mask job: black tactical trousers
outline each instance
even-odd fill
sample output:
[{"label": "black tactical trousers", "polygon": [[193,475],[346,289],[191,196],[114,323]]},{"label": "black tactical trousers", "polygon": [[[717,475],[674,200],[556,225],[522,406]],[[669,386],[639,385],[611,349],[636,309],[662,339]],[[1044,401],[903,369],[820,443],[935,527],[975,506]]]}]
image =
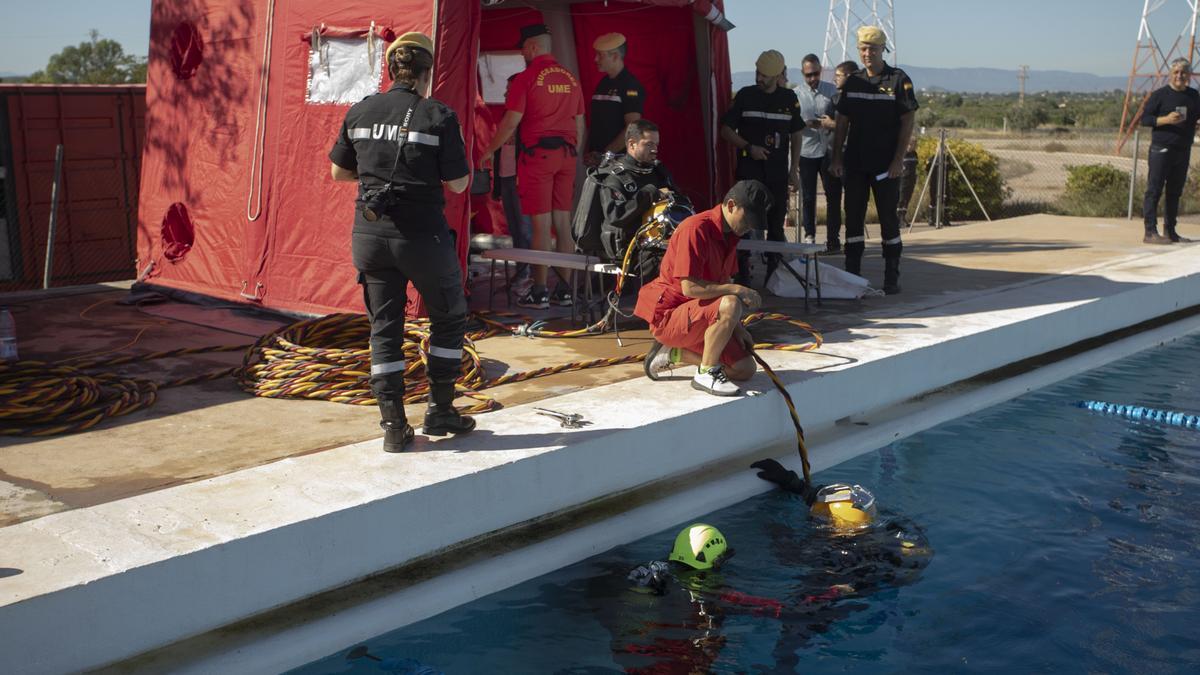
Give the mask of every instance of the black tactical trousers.
[{"label": "black tactical trousers", "polygon": [[873,194],[875,204],[881,227],[882,251],[884,258],[900,258],[902,249],[902,244],[897,207],[900,195],[900,178],[876,179],[876,173],[848,169],[843,176],[845,195],[846,230],[845,251],[847,270],[857,273],[865,247],[865,221],[869,196]]},{"label": "black tactical trousers", "polygon": [[[772,208],[768,212],[764,230],[768,241],[785,241],[784,226],[788,205],[788,170],[786,165],[767,167],[765,162],[745,160],[738,164],[736,176],[737,180],[758,180],[764,183],[773,198]],[[738,263],[737,283],[748,284],[750,251],[739,251],[737,255]],[[777,256],[771,256],[768,265],[768,277],[777,264]],[[742,238],[762,238],[761,230],[749,233]]]},{"label": "black tactical trousers", "polygon": [[462,347],[467,321],[467,303],[463,291],[461,271],[449,230],[434,234],[419,234],[403,237],[387,237],[358,233],[352,234],[352,256],[363,290],[364,302],[371,325],[371,388],[378,400],[400,402],[404,394],[404,372],[406,365],[403,349],[407,286],[410,281],[423,299],[431,324],[427,372],[431,383],[453,383],[460,376]]}]

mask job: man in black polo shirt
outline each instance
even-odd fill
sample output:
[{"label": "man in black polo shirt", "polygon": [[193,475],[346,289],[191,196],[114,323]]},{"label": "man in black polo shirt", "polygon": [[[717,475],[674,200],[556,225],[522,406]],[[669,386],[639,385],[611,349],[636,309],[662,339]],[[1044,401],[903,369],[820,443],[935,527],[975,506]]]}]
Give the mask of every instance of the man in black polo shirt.
[{"label": "man in black polo shirt", "polygon": [[400,452],[415,436],[404,409],[406,359],[404,353],[407,288],[410,281],[423,298],[431,323],[427,355],[430,396],[422,431],[428,436],[470,432],[476,421],[454,409],[455,384],[461,373],[462,344],[468,318],[459,261],[444,213],[444,187],[461,194],[469,184],[469,171],[461,128],[455,112],[442,102],[421,95],[429,90],[434,62],[432,41],[424,34],[413,32],[402,35],[387,48],[384,59],[394,83],[387,92],[372,95],[350,108],[330,154],[332,179],[359,183],[352,237],[352,254],[370,323],[371,387],[379,405],[386,452]]},{"label": "man in black polo shirt", "polygon": [[625,131],[628,125],[642,117],[644,105],[645,91],[639,81],[626,69],[624,60],[627,49],[626,39],[621,33],[607,33],[594,41],[596,67],[606,75],[598,83],[590,103],[590,127],[588,135],[588,151],[584,162],[589,166],[598,166],[605,152],[621,153],[625,150]]},{"label": "man in black polo shirt", "polygon": [[[773,198],[773,205],[767,217],[766,230],[768,240],[784,241],[783,225],[786,212],[789,180],[798,182],[802,131],[805,127],[798,98],[794,91],[786,87],[786,64],[782,54],[773,49],[762,53],[756,62],[756,85],[744,87],[736,93],[732,105],[722,118],[721,137],[737,149],[736,179],[741,180],[757,180],[766,185]],[[744,285],[748,280],[749,253],[743,252],[738,255],[738,280]],[[776,265],[777,258],[772,256],[768,265],[768,278]]]},{"label": "man in black polo shirt", "polygon": [[861,261],[865,246],[864,227],[869,193],[873,193],[881,228],[885,266],[883,290],[888,294],[900,293],[899,265],[902,248],[899,217],[897,211],[904,156],[912,134],[916,101],[911,80],[903,71],[887,65],[882,58],[887,36],[877,26],[861,26],[857,33],[859,55],[864,67],[848,77],[842,88],[837,108],[838,114],[833,149],[832,173],[843,176],[846,215],[845,270],[857,275],[861,273]]},{"label": "man in black polo shirt", "polygon": [[[1145,106],[1141,125],[1153,127],[1149,159],[1149,173],[1143,206],[1144,228],[1144,243],[1161,244],[1191,241],[1176,234],[1176,221],[1180,198],[1184,188],[1190,159],[1190,152],[1200,115],[1200,92],[1189,86],[1192,73],[1188,59],[1179,58],[1171,62],[1168,84],[1152,93]],[[1164,237],[1157,232],[1157,206],[1165,187],[1166,197],[1164,220]]]}]

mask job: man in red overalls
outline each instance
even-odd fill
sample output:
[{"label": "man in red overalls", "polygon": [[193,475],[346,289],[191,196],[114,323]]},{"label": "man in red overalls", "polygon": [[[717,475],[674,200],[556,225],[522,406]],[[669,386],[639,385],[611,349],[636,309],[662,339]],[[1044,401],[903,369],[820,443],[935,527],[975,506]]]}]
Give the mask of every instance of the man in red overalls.
[{"label": "man in red overalls", "polygon": [[[506,100],[506,111],[493,138],[482,154],[485,159],[503,145],[519,127],[518,190],[522,211],[531,216],[533,228],[533,249],[551,251],[550,226],[554,227],[559,252],[574,253],[570,221],[578,152],[584,141],[584,113],[582,92],[577,78],[560,65],[551,54],[552,41],[548,27],[539,24],[522,27],[518,45],[528,66],[512,80]],[[522,307],[545,309],[552,303],[568,307],[572,301],[568,271],[560,269],[558,286],[552,295],[547,290],[547,267],[539,266],[534,268],[534,286],[517,302]]]},{"label": "man in red overalls", "polygon": [[641,289],[634,313],[648,322],[655,341],[645,359],[644,368],[649,379],[658,380],[666,372],[682,364],[698,365],[691,383],[693,388],[720,396],[736,396],[742,392],[732,381],[748,380],[754,373],[757,366],[748,352],[755,342],[741,322],[744,311],[755,311],[762,303],[757,291],[729,281],[737,270],[737,247],[740,237],[754,227],[764,225],[774,199],[766,186],[758,180],[742,180],[732,187],[721,204],[685,219],[671,236],[656,279]]}]

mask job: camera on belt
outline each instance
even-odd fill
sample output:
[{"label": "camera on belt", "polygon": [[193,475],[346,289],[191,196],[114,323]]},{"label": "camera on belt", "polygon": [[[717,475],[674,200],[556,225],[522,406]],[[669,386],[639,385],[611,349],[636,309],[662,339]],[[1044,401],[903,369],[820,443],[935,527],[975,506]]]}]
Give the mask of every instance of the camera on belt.
[{"label": "camera on belt", "polygon": [[363,190],[361,198],[362,203],[361,208],[364,219],[370,222],[375,222],[390,209],[395,206],[397,197],[393,184],[390,182],[380,187],[368,188]]}]

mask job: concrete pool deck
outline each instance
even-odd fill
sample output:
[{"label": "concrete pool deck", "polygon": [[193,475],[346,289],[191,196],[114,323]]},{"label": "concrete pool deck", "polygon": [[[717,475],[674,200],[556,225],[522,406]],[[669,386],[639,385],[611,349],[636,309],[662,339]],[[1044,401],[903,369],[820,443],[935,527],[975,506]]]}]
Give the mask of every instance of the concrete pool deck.
[{"label": "concrete pool deck", "polygon": [[[794,434],[781,399],[761,373],[749,386],[766,395],[724,401],[692,391],[685,380],[649,383],[634,364],[556,376],[491,391],[507,408],[480,417],[480,430],[468,437],[416,444],[415,453],[382,454],[371,409],[316,402],[248,398],[229,379],[165,391],[156,406],[71,437],[0,440],[0,552],[0,664],[6,672],[56,672],[100,666],[187,638],[504,530],[723,463],[739,466],[745,455],[785,445]],[[1200,246],[1149,247],[1137,243],[1138,224],[1120,220],[1031,216],[933,231],[920,227],[907,237],[902,296],[827,303],[804,315],[797,300],[770,304],[814,324],[827,338],[819,353],[763,353],[787,384],[811,436],[996,369],[1195,307],[1200,299]],[[123,309],[105,301],[122,297],[122,290],[37,297],[38,317],[17,314],[23,357],[55,359],[117,348],[145,327],[139,348],[247,342],[273,324],[226,310],[206,310],[203,320],[183,309],[146,308],[120,332],[88,320]],[[549,361],[645,351],[645,332],[633,331],[620,349],[610,335],[571,341],[492,338],[479,344],[484,356],[516,371]],[[537,399],[550,408],[583,413],[591,426],[569,431],[529,409]],[[880,277],[877,243],[871,243],[865,272],[874,283]],[[205,368],[236,364],[240,354],[202,356]],[[812,445],[814,466],[828,466],[822,445]],[[182,360],[154,373],[198,368]],[[1184,225],[1180,233],[1198,238],[1200,228]]]}]

